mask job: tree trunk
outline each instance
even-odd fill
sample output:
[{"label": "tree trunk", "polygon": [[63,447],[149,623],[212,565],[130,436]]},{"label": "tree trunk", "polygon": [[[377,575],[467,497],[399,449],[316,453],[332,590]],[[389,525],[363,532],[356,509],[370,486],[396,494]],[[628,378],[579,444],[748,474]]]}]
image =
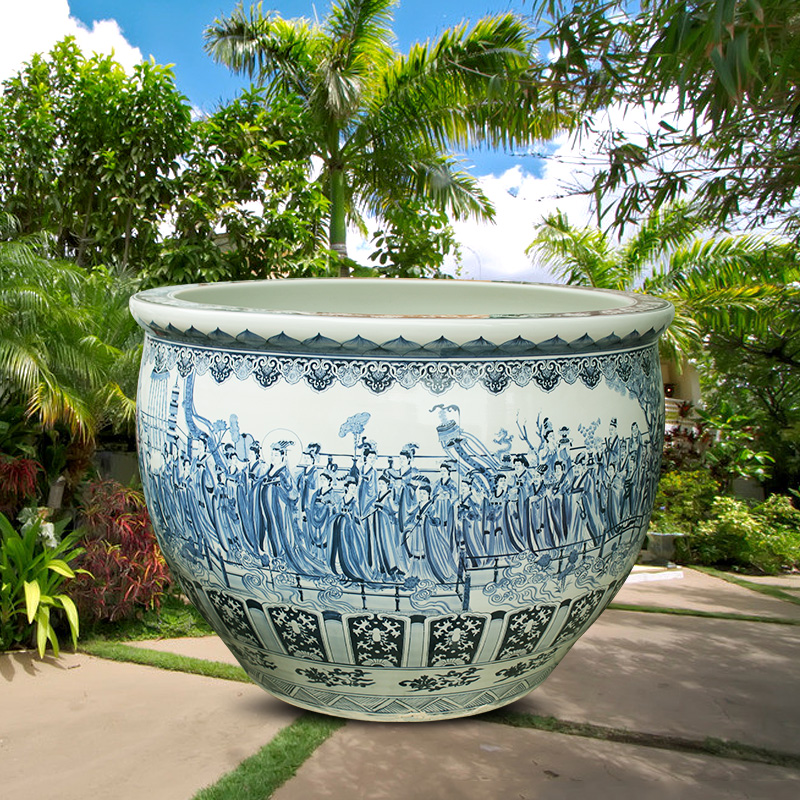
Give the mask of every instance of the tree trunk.
[{"label": "tree trunk", "polygon": [[339,277],[349,276],[350,272],[347,262],[345,195],[344,171],[340,164],[331,167],[330,184],[330,228],[329,241],[330,249],[338,256],[339,268]]},{"label": "tree trunk", "polygon": [[129,205],[126,222],[126,227],[124,239],[124,247],[122,263],[123,269],[127,269],[129,256],[132,231],[132,215],[133,209],[132,203]]},{"label": "tree trunk", "polygon": [[78,247],[76,255],[76,264],[81,267],[84,266],[84,260],[88,239],[89,221],[93,210],[94,198],[94,194],[90,193],[86,209],[81,232],[78,243]]},{"label": "tree trunk", "polygon": [[327,136],[328,164],[330,187],[330,213],[329,246],[338,260],[340,278],[349,276],[350,272],[347,260],[346,227],[346,202],[344,166],[340,156],[340,133],[338,127],[332,119],[328,125]]}]

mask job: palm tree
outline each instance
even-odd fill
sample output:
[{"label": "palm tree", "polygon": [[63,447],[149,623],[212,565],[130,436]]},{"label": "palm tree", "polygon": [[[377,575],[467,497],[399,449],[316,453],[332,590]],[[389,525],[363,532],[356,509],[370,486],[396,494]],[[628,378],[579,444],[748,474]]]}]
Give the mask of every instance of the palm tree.
[{"label": "palm tree", "polygon": [[677,205],[651,214],[629,238],[616,244],[600,229],[593,227],[578,228],[572,225],[564,214],[557,212],[544,219],[526,252],[550,268],[557,279],[568,284],[629,291],[640,291],[662,297],[672,302],[676,309],[675,320],[661,340],[662,355],[676,360],[700,351],[704,334],[716,330],[740,331],[751,337],[766,332],[770,319],[769,309],[784,297],[788,286],[799,279],[796,254],[791,245],[752,235],[709,238],[702,236],[702,224],[687,205]]},{"label": "palm tree", "polygon": [[63,423],[81,446],[93,448],[95,436],[104,425],[130,426],[135,412],[135,390],[141,347],[140,335],[128,312],[128,300],[134,289],[135,279],[98,268],[88,272],[72,263],[47,257],[47,242],[37,238],[7,239],[15,221],[6,215],[1,219],[0,234],[0,365],[0,405],[14,405],[22,401],[29,417],[48,427]]},{"label": "palm tree", "polygon": [[460,162],[446,152],[449,147],[512,146],[550,138],[568,119],[536,81],[530,31],[519,17],[509,14],[483,18],[470,29],[466,24],[446,30],[434,43],[417,44],[404,56],[396,52],[391,24],[396,0],[337,0],[321,24],[262,12],[260,3],[246,12],[241,4],[227,18],[217,19],[206,31],[206,49],[216,61],[265,85],[268,99],[284,95],[299,97],[304,108],[307,152],[323,162],[320,177],[330,201],[330,246],[345,265],[347,219],[360,223],[360,209],[379,217],[398,202],[411,198],[425,201],[460,218],[471,216],[491,218],[494,210],[471,176],[459,168]]}]

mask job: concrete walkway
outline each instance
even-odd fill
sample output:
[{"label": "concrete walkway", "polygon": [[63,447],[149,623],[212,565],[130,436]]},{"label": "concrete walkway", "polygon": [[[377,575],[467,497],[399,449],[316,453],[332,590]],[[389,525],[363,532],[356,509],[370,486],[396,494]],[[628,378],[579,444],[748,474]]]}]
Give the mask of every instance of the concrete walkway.
[{"label": "concrete walkway", "polygon": [[[24,654],[0,655],[0,773],[4,797],[35,796],[44,800],[109,797],[119,800],[187,800],[261,747],[300,713],[253,686],[68,654],[57,660]],[[800,797],[800,770],[547,732],[513,728],[476,717],[445,722],[414,724],[348,722],[312,755],[293,778],[274,795],[276,800],[435,798],[577,798],[788,798]],[[700,740],[711,737],[800,755],[800,626],[607,609],[542,686],[512,706],[511,710],[618,728],[651,737],[667,735]],[[617,603],[754,615],[770,619],[800,619],[800,607],[690,570],[638,570],[616,599]],[[138,643],[142,646],[218,661],[235,661],[217,638]],[[796,577],[769,579],[770,584],[796,591]]]},{"label": "concrete walkway", "polygon": [[36,654],[22,653],[0,656],[0,797],[48,800],[93,800],[103,798],[122,800],[185,800],[235,767],[299,715],[299,711],[275,699],[255,686],[103,660],[80,654],[62,654],[61,658],[39,660]]}]

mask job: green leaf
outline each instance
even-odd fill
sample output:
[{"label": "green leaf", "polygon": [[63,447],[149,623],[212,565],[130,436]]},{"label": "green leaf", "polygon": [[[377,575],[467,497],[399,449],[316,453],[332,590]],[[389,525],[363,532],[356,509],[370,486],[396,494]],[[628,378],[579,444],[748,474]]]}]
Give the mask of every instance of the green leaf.
[{"label": "green leaf", "polygon": [[19,538],[18,534],[4,514],[0,514],[0,531],[4,540],[8,540],[14,538]]},{"label": "green leaf", "polygon": [[4,538],[3,544],[6,555],[15,566],[18,572],[22,572],[28,564],[29,560],[26,554],[26,550],[22,540],[14,530],[13,537]]},{"label": "green leaf", "polygon": [[[37,625],[36,635],[37,641],[37,646],[40,658],[44,657],[47,641],[51,636],[50,609],[45,606],[40,606],[36,615]],[[58,656],[57,645],[54,648],[54,654]]]},{"label": "green leaf", "polygon": [[41,589],[38,581],[24,581],[24,589],[26,605],[26,609],[28,624],[32,623],[40,607]]},{"label": "green leaf", "polygon": [[75,577],[75,572],[66,562],[60,559],[54,559],[47,564],[49,569],[67,578],[71,578]]},{"label": "green leaf", "polygon": [[69,624],[73,642],[73,647],[77,647],[77,641],[79,634],[79,617],[76,605],[71,598],[65,595],[59,595],[57,599],[59,600],[61,605],[65,612]]}]

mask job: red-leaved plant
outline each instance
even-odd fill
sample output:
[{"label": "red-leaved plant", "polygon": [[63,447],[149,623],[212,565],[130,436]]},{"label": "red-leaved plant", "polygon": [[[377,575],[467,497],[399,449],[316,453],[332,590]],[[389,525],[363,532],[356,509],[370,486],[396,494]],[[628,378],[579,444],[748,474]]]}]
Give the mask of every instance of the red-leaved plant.
[{"label": "red-leaved plant", "polygon": [[41,467],[37,461],[24,457],[13,457],[0,453],[0,512],[4,513],[13,518],[21,507],[36,496],[38,485],[38,480]]},{"label": "red-leaved plant", "polygon": [[80,611],[81,619],[90,622],[129,619],[145,608],[158,608],[163,594],[172,582],[166,563],[157,544],[142,493],[111,480],[92,482],[83,494],[81,527],[86,531],[81,545],[86,549],[78,565],[90,573],[77,576],[68,588]]}]

